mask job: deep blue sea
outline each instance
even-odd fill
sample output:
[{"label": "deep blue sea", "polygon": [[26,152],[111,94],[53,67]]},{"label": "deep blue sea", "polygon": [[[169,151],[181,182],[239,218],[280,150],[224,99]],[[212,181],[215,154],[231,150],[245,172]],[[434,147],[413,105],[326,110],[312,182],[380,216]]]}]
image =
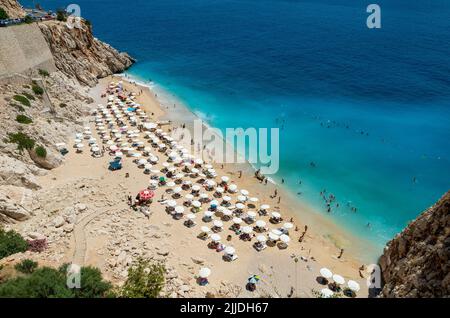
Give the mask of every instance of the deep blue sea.
[{"label": "deep blue sea", "polygon": [[[137,0],[128,1],[101,0],[77,0],[83,16],[92,21],[95,36],[129,53],[139,61],[128,72],[144,81],[150,79],[179,98],[190,108],[216,127],[281,127],[281,169],[274,179],[278,181],[284,178],[290,191],[316,207],[339,224],[380,247],[450,188],[450,0],[376,0],[381,7],[382,29],[367,29],[366,24],[366,6],[374,1],[338,0]],[[334,195],[340,206],[328,213],[319,192],[324,189]],[[72,2],[63,0],[40,0],[42,6],[55,9]]]}]

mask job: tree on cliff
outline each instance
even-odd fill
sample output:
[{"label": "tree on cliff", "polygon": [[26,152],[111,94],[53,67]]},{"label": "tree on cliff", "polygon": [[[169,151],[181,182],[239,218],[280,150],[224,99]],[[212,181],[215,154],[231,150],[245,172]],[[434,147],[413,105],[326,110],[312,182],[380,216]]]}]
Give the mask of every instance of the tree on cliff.
[{"label": "tree on cliff", "polygon": [[9,18],[8,14],[6,12],[3,8],[0,8],[0,20],[7,19]]}]

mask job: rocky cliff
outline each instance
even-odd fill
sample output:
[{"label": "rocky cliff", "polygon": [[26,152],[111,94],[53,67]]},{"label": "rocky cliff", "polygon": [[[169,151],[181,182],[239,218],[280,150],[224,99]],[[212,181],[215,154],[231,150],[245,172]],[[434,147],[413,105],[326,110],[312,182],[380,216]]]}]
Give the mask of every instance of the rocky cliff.
[{"label": "rocky cliff", "polygon": [[38,24],[47,41],[53,56],[57,68],[68,76],[76,79],[84,85],[93,86],[98,82],[98,79],[124,70],[131,66],[134,61],[128,54],[119,52],[109,45],[95,38],[92,33],[90,25],[83,20],[79,27],[69,28],[64,22],[54,21],[49,21]]},{"label": "rocky cliff", "polygon": [[0,0],[0,8],[3,8],[6,12],[10,18],[19,18],[24,17],[26,13],[25,12],[20,4],[15,0]]},{"label": "rocky cliff", "polygon": [[409,224],[404,230],[388,243],[379,261],[381,267],[384,284],[381,297],[450,297],[450,190],[433,206],[424,212],[414,221]]}]

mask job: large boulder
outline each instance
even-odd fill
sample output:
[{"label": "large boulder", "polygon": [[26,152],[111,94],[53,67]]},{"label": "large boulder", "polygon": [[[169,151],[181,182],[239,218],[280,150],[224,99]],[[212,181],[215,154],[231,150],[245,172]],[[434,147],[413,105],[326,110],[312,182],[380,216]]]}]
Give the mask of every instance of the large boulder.
[{"label": "large boulder", "polygon": [[0,214],[2,215],[2,219],[5,221],[9,218],[18,221],[22,221],[27,219],[32,215],[24,206],[20,204],[20,201],[16,201],[13,197],[8,195],[5,190],[0,188]]},{"label": "large boulder", "polygon": [[14,158],[3,155],[0,155],[0,185],[10,185],[21,186],[26,187],[32,189],[38,189],[41,187],[36,179],[34,174],[38,172],[35,167],[30,167],[25,163]]},{"label": "large boulder", "polygon": [[384,282],[381,297],[450,297],[450,190],[433,206],[424,212],[415,220],[408,225],[404,230],[388,243],[379,261]]}]

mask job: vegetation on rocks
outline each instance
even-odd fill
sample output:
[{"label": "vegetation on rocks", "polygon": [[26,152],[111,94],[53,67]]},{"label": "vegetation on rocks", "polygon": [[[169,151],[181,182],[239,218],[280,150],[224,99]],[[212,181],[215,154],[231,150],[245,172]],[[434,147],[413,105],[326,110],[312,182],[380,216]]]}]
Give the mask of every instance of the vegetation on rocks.
[{"label": "vegetation on rocks", "polygon": [[2,8],[0,8],[0,20],[4,19],[8,19],[9,17],[5,10]]},{"label": "vegetation on rocks", "polygon": [[37,156],[42,158],[46,158],[47,154],[47,153],[46,149],[42,146],[37,146],[35,149],[35,151]]},{"label": "vegetation on rocks", "polygon": [[43,69],[40,69],[38,70],[39,74],[40,75],[44,77],[48,77],[49,76],[49,72]]},{"label": "vegetation on rocks", "polygon": [[37,84],[33,84],[32,87],[33,92],[37,95],[42,95],[44,93],[44,89],[38,85]]},{"label": "vegetation on rocks", "polygon": [[35,97],[31,94],[26,92],[22,92],[22,95],[29,99],[30,100],[35,100]]},{"label": "vegetation on rocks", "polygon": [[38,263],[34,261],[29,259],[26,259],[16,264],[14,268],[20,273],[29,274],[33,273],[36,268],[38,267]]},{"label": "vegetation on rocks", "polygon": [[35,142],[34,140],[30,138],[27,134],[20,132],[16,132],[18,133],[12,133],[8,134],[10,144],[11,143],[16,143],[18,148],[18,150],[22,151],[22,150],[26,149],[30,150],[34,148]]},{"label": "vegetation on rocks", "polygon": [[22,124],[29,124],[33,122],[31,118],[30,118],[25,115],[19,114],[21,115],[17,115],[16,120],[18,122]]},{"label": "vegetation on rocks", "polygon": [[16,253],[23,252],[27,250],[28,246],[27,242],[23,239],[21,235],[16,232],[12,230],[6,231],[0,228],[0,259]]},{"label": "vegetation on rocks", "polygon": [[158,298],[165,284],[165,279],[166,269],[164,264],[160,262],[153,262],[147,259],[139,258],[128,270],[128,277],[124,285],[117,291],[117,296],[123,298]]},{"label": "vegetation on rocks", "polygon": [[66,264],[57,269],[45,267],[35,269],[29,274],[10,279],[0,285],[0,297],[19,298],[92,298],[107,297],[112,287],[111,284],[103,279],[101,273],[98,269],[91,267],[82,267],[80,271],[80,288],[74,288],[72,289],[67,286],[67,271],[68,265]]},{"label": "vegetation on rocks", "polygon": [[15,95],[14,94],[13,99],[19,102],[23,105],[29,107],[31,106],[31,104],[29,100],[29,99],[22,95]]}]

